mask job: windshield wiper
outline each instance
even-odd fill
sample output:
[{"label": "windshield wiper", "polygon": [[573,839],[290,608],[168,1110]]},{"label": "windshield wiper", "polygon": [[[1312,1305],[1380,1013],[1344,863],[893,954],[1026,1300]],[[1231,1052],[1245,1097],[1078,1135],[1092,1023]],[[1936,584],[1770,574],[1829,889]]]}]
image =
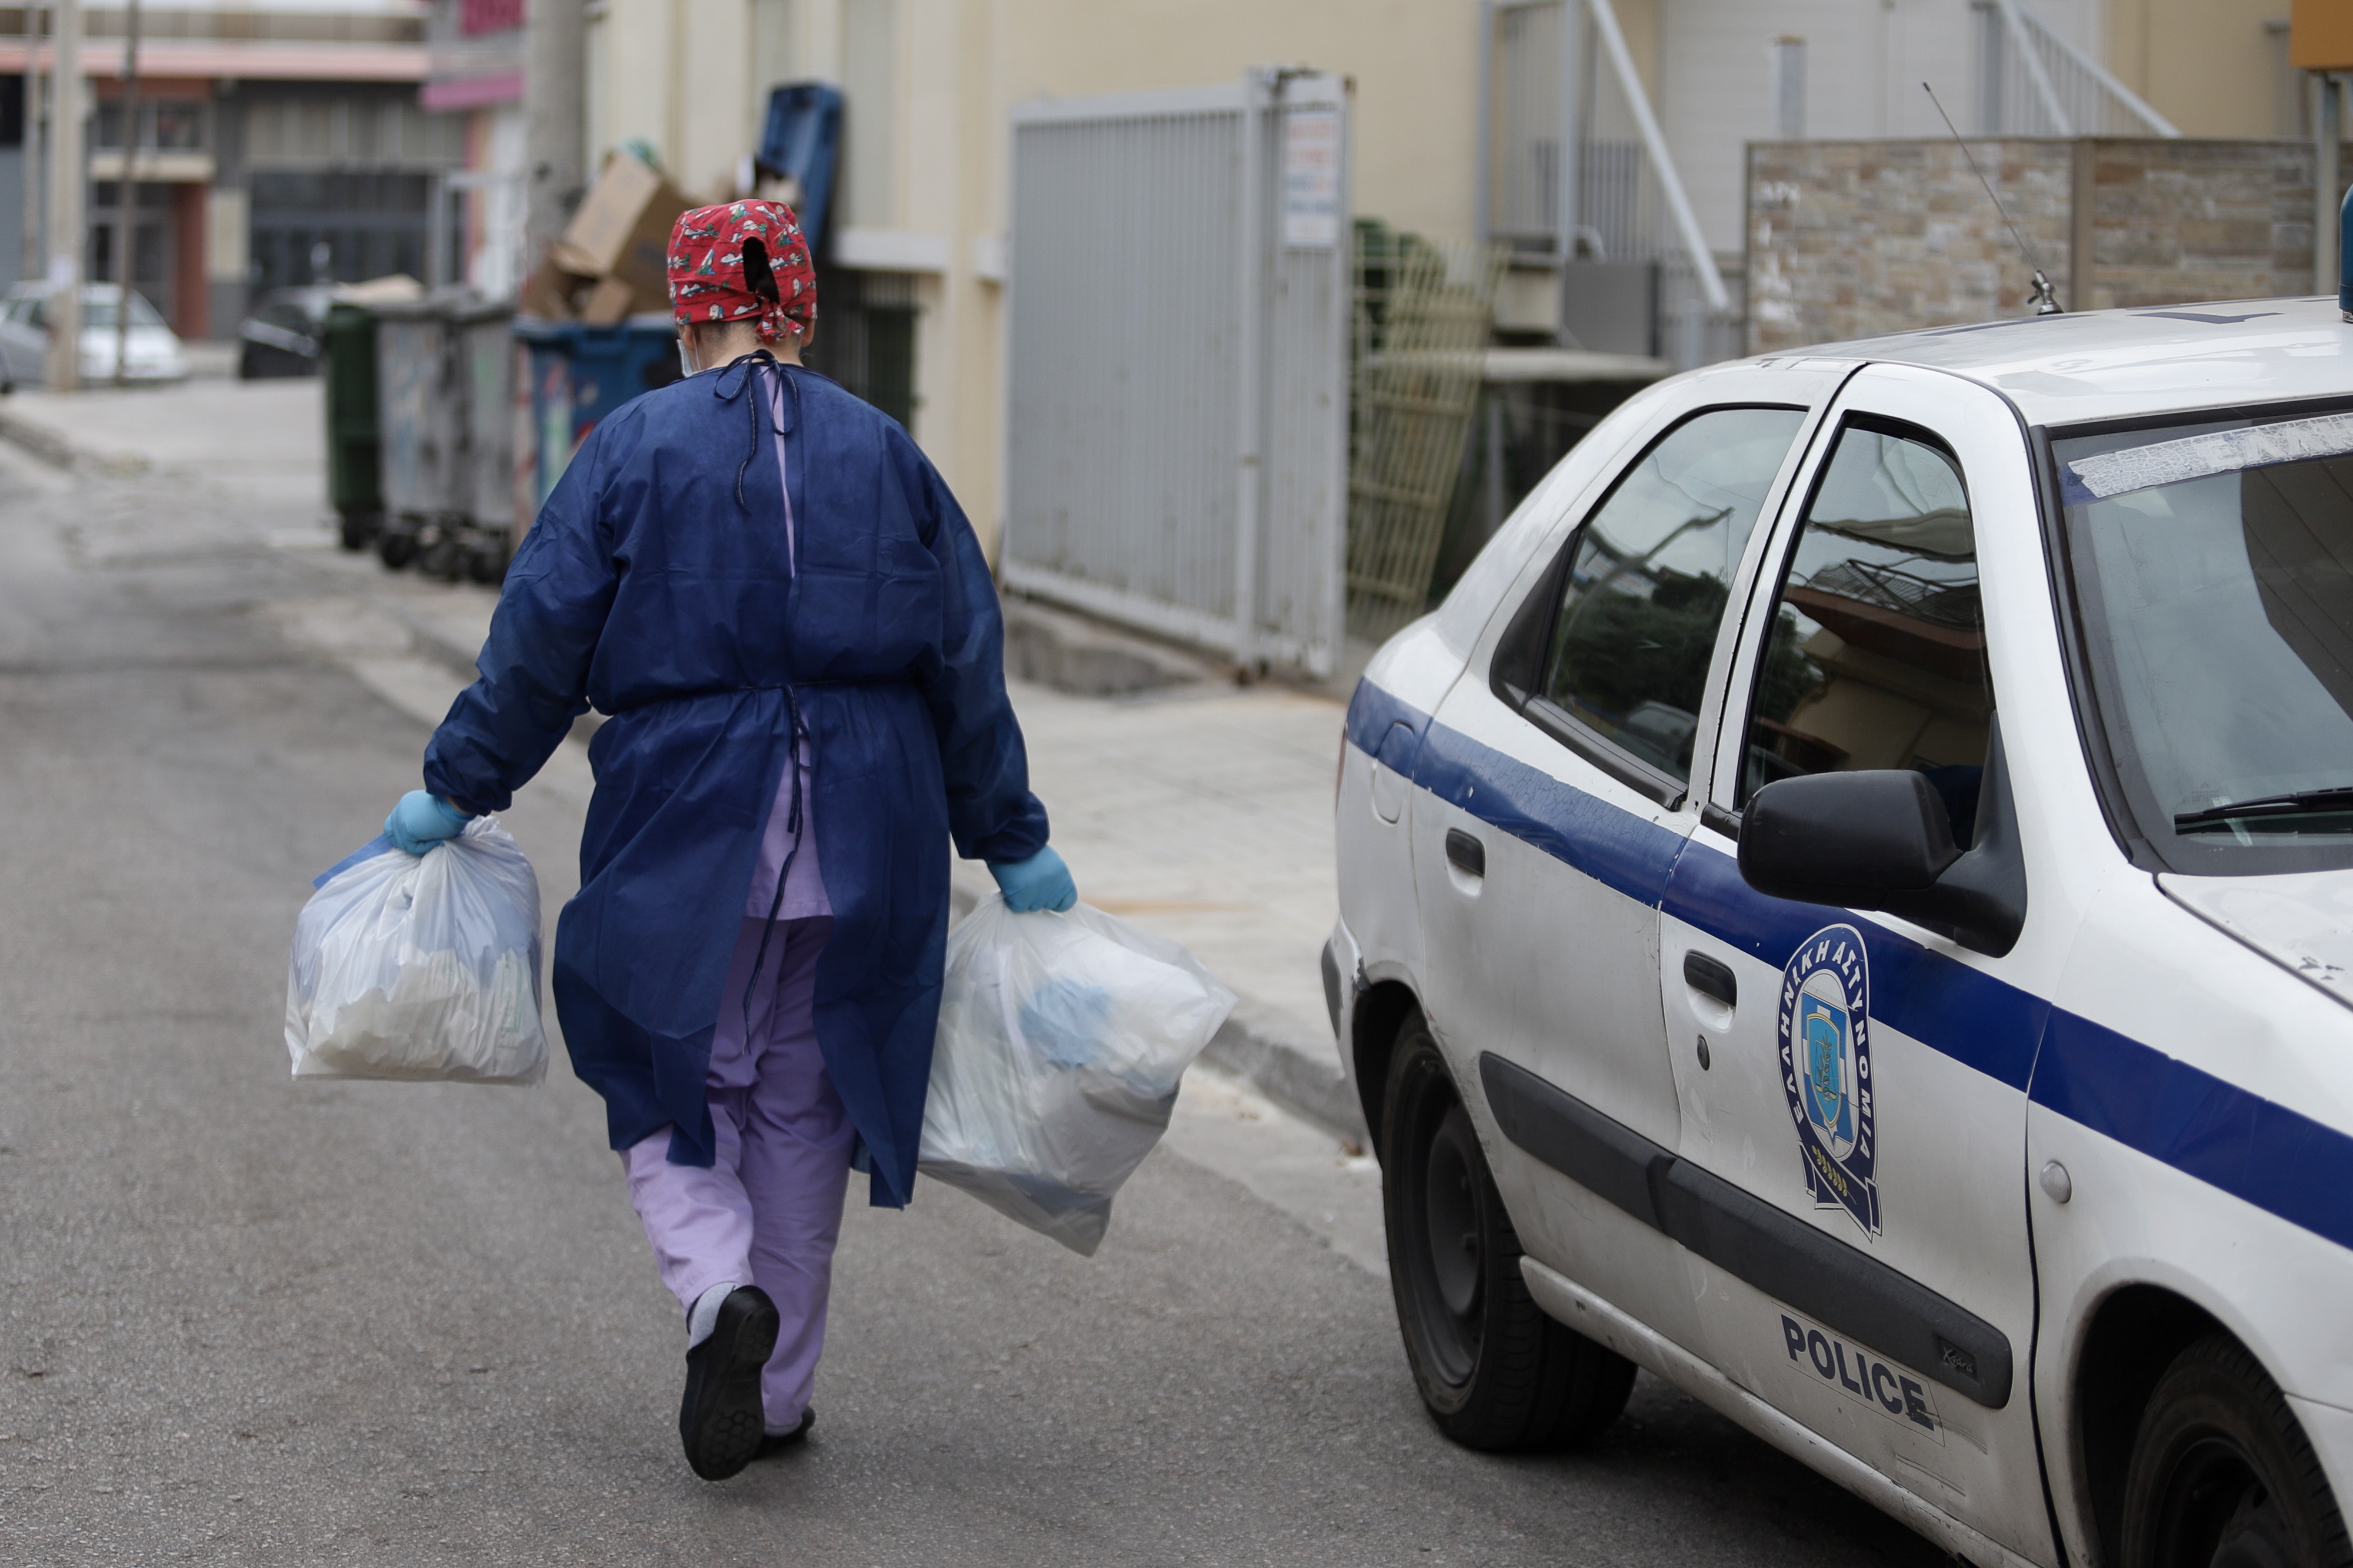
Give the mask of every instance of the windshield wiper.
[{"label": "windshield wiper", "polygon": [[2353,786],[2337,786],[2324,789],[2280,794],[2235,802],[2174,816],[2173,824],[2177,831],[2191,831],[2228,823],[2239,818],[2291,816],[2318,811],[2353,811]]}]

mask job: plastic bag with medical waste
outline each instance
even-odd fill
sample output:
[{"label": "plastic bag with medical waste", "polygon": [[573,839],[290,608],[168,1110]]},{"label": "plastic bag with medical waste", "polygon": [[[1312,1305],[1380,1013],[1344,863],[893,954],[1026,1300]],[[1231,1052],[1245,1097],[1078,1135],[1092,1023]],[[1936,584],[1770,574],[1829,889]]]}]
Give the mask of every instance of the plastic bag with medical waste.
[{"label": "plastic bag with medical waste", "polygon": [[1093,1254],[1106,1231],[1113,1196],[1166,1131],[1182,1075],[1219,1027],[1238,999],[1183,948],[1081,903],[1068,912],[1014,913],[992,895],[949,931],[941,1012],[920,1148],[919,1168],[1086,1257]]},{"label": "plastic bag with medical waste", "polygon": [[295,1078],[536,1083],[545,1076],[546,1045],[540,1019],[540,899],[534,872],[518,845],[494,817],[485,816],[420,858],[379,838],[323,875],[297,921],[290,958],[285,1035]]}]

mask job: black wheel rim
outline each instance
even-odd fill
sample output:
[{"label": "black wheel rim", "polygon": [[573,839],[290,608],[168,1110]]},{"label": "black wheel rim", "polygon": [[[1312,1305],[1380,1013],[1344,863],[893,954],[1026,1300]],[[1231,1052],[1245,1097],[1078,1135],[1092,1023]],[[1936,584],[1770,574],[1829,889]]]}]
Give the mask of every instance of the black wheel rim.
[{"label": "black wheel rim", "polygon": [[1407,1203],[1402,1226],[1418,1339],[1428,1374],[1451,1388],[1466,1387],[1476,1372],[1482,1335],[1485,1262],[1480,1193],[1482,1166],[1473,1129],[1460,1103],[1433,1087],[1418,1109],[1410,1171],[1399,1173]]},{"label": "black wheel rim", "polygon": [[2211,1432],[2187,1442],[2169,1468],[2166,1485],[2159,1489],[2158,1518],[2153,1535],[2157,1568],[2287,1568],[2292,1560],[2279,1534],[2268,1489],[2253,1461],[2235,1440]]}]

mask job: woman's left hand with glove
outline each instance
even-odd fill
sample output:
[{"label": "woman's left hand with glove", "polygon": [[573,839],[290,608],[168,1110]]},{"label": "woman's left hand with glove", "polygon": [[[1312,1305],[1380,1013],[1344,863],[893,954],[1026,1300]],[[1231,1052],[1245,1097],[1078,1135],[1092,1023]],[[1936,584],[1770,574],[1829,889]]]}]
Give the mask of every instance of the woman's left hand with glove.
[{"label": "woman's left hand with glove", "polygon": [[988,868],[1000,888],[1007,909],[1017,913],[1042,910],[1067,911],[1076,904],[1077,895],[1072,877],[1060,855],[1050,847],[1042,847],[1029,858],[1016,862],[991,862]]},{"label": "woman's left hand with glove", "polygon": [[447,802],[422,789],[409,792],[400,799],[384,823],[384,831],[400,849],[420,857],[439,842],[460,834],[471,817]]}]

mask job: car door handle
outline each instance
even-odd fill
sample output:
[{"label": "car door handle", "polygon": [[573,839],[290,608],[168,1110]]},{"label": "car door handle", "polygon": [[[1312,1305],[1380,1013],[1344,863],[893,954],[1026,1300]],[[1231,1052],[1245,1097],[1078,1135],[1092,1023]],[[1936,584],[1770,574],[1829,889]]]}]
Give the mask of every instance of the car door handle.
[{"label": "car door handle", "polygon": [[1476,837],[1460,829],[1449,829],[1445,838],[1445,852],[1450,864],[1468,876],[1483,879],[1484,871],[1484,852],[1482,843]]},{"label": "car door handle", "polygon": [[1688,985],[1729,1008],[1736,1006],[1736,979],[1728,966],[1717,960],[1696,951],[1690,951],[1684,955],[1683,963],[1683,976]]}]

